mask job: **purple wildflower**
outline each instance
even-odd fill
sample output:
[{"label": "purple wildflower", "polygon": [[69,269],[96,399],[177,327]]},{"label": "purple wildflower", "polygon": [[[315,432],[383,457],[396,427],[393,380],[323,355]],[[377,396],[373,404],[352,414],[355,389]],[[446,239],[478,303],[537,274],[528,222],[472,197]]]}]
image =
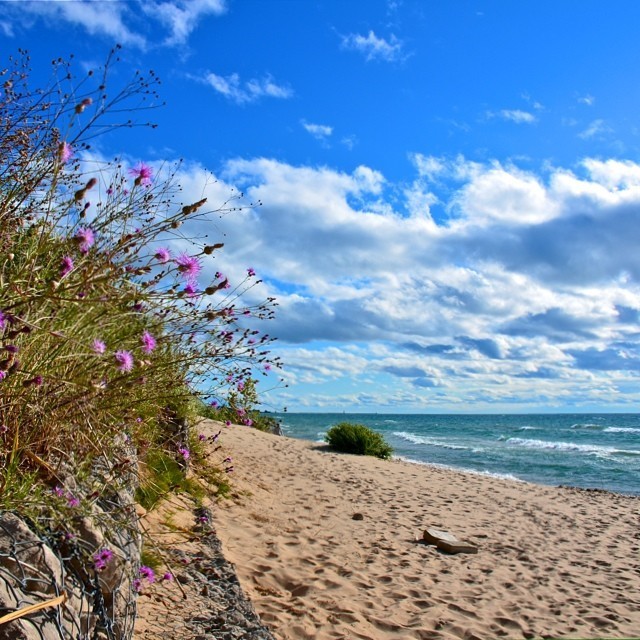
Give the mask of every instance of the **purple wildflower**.
[{"label": "purple wildflower", "polygon": [[171,258],[170,250],[164,247],[160,247],[162,248],[158,248],[154,256],[159,262],[163,264],[168,262]]},{"label": "purple wildflower", "polygon": [[256,275],[256,273],[254,269],[252,268],[248,268],[247,271],[248,276],[252,277]]},{"label": "purple wildflower", "polygon": [[141,577],[146,579],[149,583],[153,583],[155,580],[155,573],[152,568],[143,565],[139,569],[139,574]]},{"label": "purple wildflower", "polygon": [[244,420],[244,423],[245,425],[250,427],[253,426],[253,421],[249,418],[248,418]]},{"label": "purple wildflower", "polygon": [[157,344],[156,340],[153,335],[148,332],[149,331],[144,331],[142,335],[141,339],[143,346],[143,351],[148,354],[152,352],[156,348]]},{"label": "purple wildflower", "polygon": [[94,567],[96,571],[101,571],[106,568],[107,563],[112,560],[114,554],[109,548],[104,548],[97,552],[93,555]]},{"label": "purple wildflower", "polygon": [[0,330],[3,330],[5,326],[6,322],[6,317],[4,313],[0,310]]},{"label": "purple wildflower", "polygon": [[237,389],[239,392],[243,392],[245,387],[245,384],[243,380],[239,381],[237,385]]},{"label": "purple wildflower", "polygon": [[205,441],[206,439],[206,435],[202,434],[199,434],[198,437],[199,441]]},{"label": "purple wildflower", "polygon": [[153,177],[153,169],[148,165],[140,161],[136,167],[130,169],[129,174],[135,178],[135,184],[138,185],[148,186],[151,184]]},{"label": "purple wildflower", "polygon": [[73,259],[69,256],[64,256],[62,259],[61,271],[60,272],[60,278],[65,276],[72,271],[74,267],[74,263]]},{"label": "purple wildflower", "polygon": [[174,577],[173,576],[170,572],[167,572],[163,574],[162,579],[166,581],[173,581]]},{"label": "purple wildflower", "polygon": [[0,381],[4,380],[6,378],[7,374],[5,371],[1,370],[0,371]]},{"label": "purple wildflower", "polygon": [[68,506],[74,508],[79,506],[80,504],[80,500],[76,497],[71,494],[67,494],[67,502]]},{"label": "purple wildflower", "polygon": [[195,279],[199,274],[202,268],[200,262],[197,257],[188,255],[187,253],[182,253],[174,260],[178,267],[178,271],[180,271],[186,279],[190,281]]},{"label": "purple wildflower", "polygon": [[184,291],[189,297],[193,297],[197,295],[197,285],[194,281],[190,280],[186,285],[184,289]]},{"label": "purple wildflower", "polygon": [[181,454],[184,459],[184,460],[188,460],[190,457],[190,453],[189,449],[183,446],[178,448],[178,452]]},{"label": "purple wildflower", "polygon": [[81,227],[77,232],[74,238],[78,242],[80,251],[81,253],[86,254],[94,243],[95,239],[93,231],[89,228]]},{"label": "purple wildflower", "polygon": [[141,588],[141,580],[136,578],[137,579],[134,579],[132,584],[134,591],[139,592],[140,592]]},{"label": "purple wildflower", "polygon": [[122,372],[128,372],[132,370],[134,365],[134,360],[132,355],[129,351],[123,350],[119,350],[115,352],[115,358],[118,363],[118,369]]},{"label": "purple wildflower", "polygon": [[4,346],[5,350],[10,353],[13,354],[18,353],[19,349],[16,345],[12,344],[8,344]]},{"label": "purple wildflower", "polygon": [[266,371],[270,371],[272,367],[270,367],[272,366],[268,363],[264,365],[264,370]]},{"label": "purple wildflower", "polygon": [[214,408],[217,408],[219,405],[218,401],[214,399],[210,402],[210,406]]},{"label": "purple wildflower", "polygon": [[225,423],[226,426],[229,427],[231,426],[231,422],[228,420],[226,420]]},{"label": "purple wildflower", "polygon": [[92,344],[92,348],[95,353],[100,354],[104,354],[106,350],[106,345],[104,341],[97,339],[95,339]]},{"label": "purple wildflower", "polygon": [[226,458],[223,461],[223,463],[230,463],[232,462],[232,458],[230,456]]},{"label": "purple wildflower", "polygon": [[68,162],[74,154],[72,147],[65,141],[60,144],[58,149],[59,159],[63,164]]},{"label": "purple wildflower", "polygon": [[58,485],[51,491],[58,497],[62,497],[64,496],[64,492],[63,488]]}]

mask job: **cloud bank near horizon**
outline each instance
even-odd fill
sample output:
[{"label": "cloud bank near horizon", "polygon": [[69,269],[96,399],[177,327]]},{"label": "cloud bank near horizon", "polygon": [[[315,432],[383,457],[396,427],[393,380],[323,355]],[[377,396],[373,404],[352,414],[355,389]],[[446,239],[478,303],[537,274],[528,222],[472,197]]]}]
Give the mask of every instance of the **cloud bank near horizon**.
[{"label": "cloud bank near horizon", "polygon": [[[279,338],[278,352],[286,364],[284,376],[294,390],[272,393],[272,403],[314,408],[369,407],[403,407],[410,410],[503,407],[556,406],[573,397],[576,406],[592,406],[613,396],[620,406],[634,407],[640,398],[635,386],[640,362],[640,257],[637,252],[640,193],[640,165],[629,161],[586,159],[572,170],[558,167],[535,173],[510,164],[469,162],[464,158],[437,158],[414,154],[415,178],[411,184],[390,185],[379,171],[361,165],[349,174],[326,167],[296,166],[269,158],[237,159],[226,162],[209,194],[210,202],[221,201],[233,186],[244,192],[246,201],[263,202],[262,206],[223,217],[212,227],[193,229],[197,233],[224,233],[225,247],[211,273],[221,267],[238,279],[250,265],[264,279],[263,294],[276,296],[279,302],[278,318],[265,329]],[[187,193],[201,194],[206,173],[199,165],[190,165],[178,175]],[[348,393],[355,380],[360,391]],[[371,395],[361,389],[371,385]]]}]

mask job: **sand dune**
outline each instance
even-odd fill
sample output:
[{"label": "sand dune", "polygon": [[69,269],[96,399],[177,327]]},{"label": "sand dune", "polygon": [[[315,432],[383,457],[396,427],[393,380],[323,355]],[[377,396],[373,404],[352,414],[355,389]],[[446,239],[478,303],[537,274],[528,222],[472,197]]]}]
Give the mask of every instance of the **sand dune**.
[{"label": "sand dune", "polygon": [[[423,638],[640,637],[640,498],[531,485],[407,463],[331,453],[318,444],[265,434],[243,426],[224,429],[222,443],[234,459],[236,488],[249,492],[240,501],[220,503],[214,516],[226,557],[235,563],[242,584],[262,618],[280,639],[352,639]],[[430,526],[446,530],[480,547],[477,555],[447,555],[416,540]]]}]

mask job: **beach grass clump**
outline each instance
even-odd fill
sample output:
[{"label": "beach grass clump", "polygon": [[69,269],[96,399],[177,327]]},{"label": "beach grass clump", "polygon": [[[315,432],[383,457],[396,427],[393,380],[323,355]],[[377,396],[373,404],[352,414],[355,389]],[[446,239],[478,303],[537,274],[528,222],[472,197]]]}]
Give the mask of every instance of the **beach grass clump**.
[{"label": "beach grass clump", "polygon": [[331,448],[344,453],[348,453],[373,456],[383,459],[389,459],[393,452],[392,447],[386,442],[381,434],[361,424],[343,422],[331,427],[325,436],[325,440]]},{"label": "beach grass clump", "polygon": [[[136,126],[141,111],[157,106],[157,77],[136,72],[128,85],[111,87],[111,68],[117,61],[117,48],[101,68],[76,81],[68,63],[54,59],[51,85],[42,89],[29,88],[29,57],[23,52],[0,72],[0,384],[0,509],[26,513],[34,521],[47,509],[49,526],[69,527],[77,519],[91,514],[92,506],[138,476],[141,481],[140,500],[150,506],[175,487],[198,496],[198,489],[187,479],[186,464],[195,446],[190,430],[199,406],[238,392],[256,369],[262,372],[276,364],[267,351],[272,339],[256,329],[256,322],[273,317],[275,300],[244,304],[245,294],[260,282],[251,267],[235,286],[221,272],[202,283],[209,263],[224,245],[182,230],[242,208],[235,195],[227,203],[208,205],[206,198],[184,203],[175,177],[180,166],[118,158],[105,159],[92,149],[94,137],[120,128]],[[217,463],[223,475],[233,468],[221,458]]]}]

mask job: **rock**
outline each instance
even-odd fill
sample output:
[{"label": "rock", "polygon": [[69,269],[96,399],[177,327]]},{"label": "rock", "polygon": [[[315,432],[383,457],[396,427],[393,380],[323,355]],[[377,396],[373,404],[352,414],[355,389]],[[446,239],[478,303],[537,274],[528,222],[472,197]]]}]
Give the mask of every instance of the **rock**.
[{"label": "rock", "polygon": [[452,554],[461,553],[469,553],[474,554],[478,552],[478,548],[470,543],[458,540],[454,535],[446,531],[431,528],[424,531],[423,536],[423,540],[428,544],[436,545],[438,549]]},{"label": "rock", "polygon": [[362,513],[355,513],[352,515],[352,519],[355,520],[360,521],[364,519],[364,517]]}]

